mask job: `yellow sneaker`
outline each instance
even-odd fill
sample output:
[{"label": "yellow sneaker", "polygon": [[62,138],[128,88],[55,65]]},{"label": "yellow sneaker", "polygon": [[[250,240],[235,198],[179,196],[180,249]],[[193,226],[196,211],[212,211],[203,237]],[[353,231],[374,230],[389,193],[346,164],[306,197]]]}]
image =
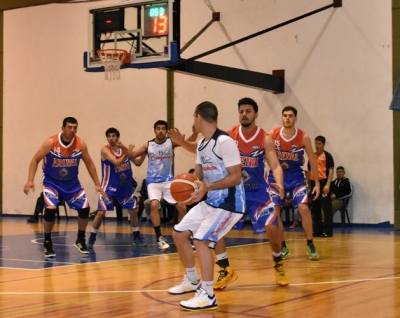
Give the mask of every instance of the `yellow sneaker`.
[{"label": "yellow sneaker", "polygon": [[219,271],[219,275],[217,280],[214,284],[214,290],[221,290],[225,288],[231,283],[238,279],[238,275],[235,272],[229,265],[228,267],[224,268],[223,268]]},{"label": "yellow sneaker", "polygon": [[283,286],[287,286],[289,283],[289,279],[286,273],[283,262],[281,260],[280,262],[276,263],[274,267],[275,271],[276,279],[278,285]]}]

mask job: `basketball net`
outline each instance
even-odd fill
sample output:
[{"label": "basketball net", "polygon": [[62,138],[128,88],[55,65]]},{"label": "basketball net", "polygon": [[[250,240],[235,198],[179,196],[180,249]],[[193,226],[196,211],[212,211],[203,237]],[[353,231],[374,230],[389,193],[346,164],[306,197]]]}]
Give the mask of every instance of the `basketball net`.
[{"label": "basketball net", "polygon": [[125,50],[119,49],[102,49],[97,51],[100,58],[105,71],[105,80],[113,80],[120,79],[120,70],[123,60],[124,62],[125,56],[129,53]]}]

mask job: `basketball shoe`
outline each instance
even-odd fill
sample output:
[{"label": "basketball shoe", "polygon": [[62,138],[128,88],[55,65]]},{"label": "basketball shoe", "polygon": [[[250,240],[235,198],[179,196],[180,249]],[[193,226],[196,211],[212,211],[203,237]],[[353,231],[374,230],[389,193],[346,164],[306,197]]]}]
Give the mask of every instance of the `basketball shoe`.
[{"label": "basketball shoe", "polygon": [[274,267],[275,271],[276,281],[279,286],[287,286],[289,283],[289,279],[286,273],[283,262],[281,261],[279,262],[277,262]]},{"label": "basketball shoe", "polygon": [[170,294],[177,295],[195,291],[201,286],[201,281],[199,281],[196,283],[190,282],[186,275],[184,275],[183,279],[181,283],[181,284],[175,286],[168,289],[168,291]]},{"label": "basketball shoe", "polygon": [[170,247],[169,245],[163,237],[162,236],[158,238],[158,246],[161,251],[164,251]]},{"label": "basketball shoe", "polygon": [[289,251],[288,247],[284,246],[283,248],[282,246],[282,259],[286,259],[290,254],[290,249]]},{"label": "basketball shoe", "polygon": [[320,256],[315,247],[313,244],[307,246],[307,253],[310,260],[318,260]]},{"label": "basketball shoe", "polygon": [[75,246],[81,253],[85,254],[89,254],[89,248],[88,250],[87,246],[85,242],[85,239],[84,238],[82,239],[77,239],[76,243],[75,241]]},{"label": "basketball shoe", "polygon": [[180,306],[185,309],[194,311],[201,310],[213,310],[217,308],[218,307],[215,295],[211,296],[207,294],[207,293],[204,289],[200,288],[198,289],[197,289],[194,297],[188,300],[180,302]]},{"label": "basketball shoe", "polygon": [[214,289],[216,290],[220,290],[225,288],[231,283],[238,279],[238,276],[234,270],[229,266],[225,267],[227,268],[221,268],[221,270],[219,270],[219,275],[217,280],[214,284]]},{"label": "basketball shoe", "polygon": [[87,247],[90,249],[92,249],[94,244],[95,244],[96,238],[94,235],[90,235],[90,238],[89,236]]},{"label": "basketball shoe", "polygon": [[55,258],[56,255],[53,249],[52,241],[50,240],[44,242],[44,252],[46,260],[48,258],[50,259]]},{"label": "basketball shoe", "polygon": [[145,242],[144,237],[141,235],[140,235],[135,238],[134,239],[132,244],[135,246],[140,247],[145,247],[148,245]]}]

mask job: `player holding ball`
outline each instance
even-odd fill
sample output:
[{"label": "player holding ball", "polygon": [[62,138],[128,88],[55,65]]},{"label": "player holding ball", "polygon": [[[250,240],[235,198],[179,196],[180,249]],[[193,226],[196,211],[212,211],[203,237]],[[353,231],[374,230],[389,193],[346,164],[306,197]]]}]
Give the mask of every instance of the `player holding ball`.
[{"label": "player holding ball", "polygon": [[[196,107],[194,114],[194,123],[196,131],[205,137],[198,142],[195,174],[199,177],[199,181],[194,181],[198,186],[190,197],[192,202],[199,202],[207,192],[207,198],[192,208],[184,217],[181,222],[174,227],[173,237],[181,260],[185,268],[186,273],[182,283],[169,289],[170,294],[181,294],[195,291],[194,297],[186,301],[181,301],[180,306],[188,310],[209,310],[217,308],[217,302],[213,288],[214,256],[208,245],[217,243],[234,225],[242,216],[245,211],[245,197],[241,174],[241,164],[239,151],[234,140],[217,127],[218,109],[212,102],[203,102]],[[195,266],[194,256],[190,242],[192,235],[200,266],[202,279],[201,281]]]}]

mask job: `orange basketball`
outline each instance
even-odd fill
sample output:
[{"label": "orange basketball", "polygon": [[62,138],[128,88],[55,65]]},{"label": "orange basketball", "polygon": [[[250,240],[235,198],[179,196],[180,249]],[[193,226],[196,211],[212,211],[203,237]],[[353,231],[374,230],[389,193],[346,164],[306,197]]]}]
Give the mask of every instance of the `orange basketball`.
[{"label": "orange basketball", "polygon": [[183,173],[178,175],[177,175],[171,183],[170,191],[173,198],[178,202],[187,204],[191,204],[190,196],[198,186],[197,185],[194,181],[198,180],[196,176],[189,173]]}]

